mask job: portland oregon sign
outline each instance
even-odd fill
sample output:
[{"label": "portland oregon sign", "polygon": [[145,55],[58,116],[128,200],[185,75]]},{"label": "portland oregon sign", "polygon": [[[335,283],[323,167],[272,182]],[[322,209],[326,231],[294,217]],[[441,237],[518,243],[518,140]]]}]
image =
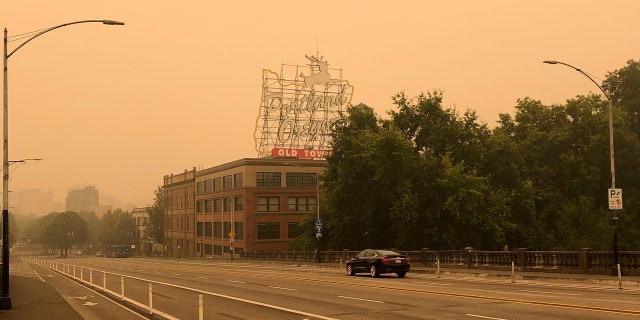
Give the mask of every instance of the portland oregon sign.
[{"label": "portland oregon sign", "polygon": [[329,63],[320,56],[305,56],[308,61],[306,65],[290,65],[282,64],[280,74],[264,68],[262,76],[263,83],[261,99],[254,137],[257,151],[260,156],[308,158],[315,159],[325,158],[331,151],[331,134],[335,125],[350,104],[353,92],[353,88],[348,81],[342,79],[342,70],[329,68]]}]

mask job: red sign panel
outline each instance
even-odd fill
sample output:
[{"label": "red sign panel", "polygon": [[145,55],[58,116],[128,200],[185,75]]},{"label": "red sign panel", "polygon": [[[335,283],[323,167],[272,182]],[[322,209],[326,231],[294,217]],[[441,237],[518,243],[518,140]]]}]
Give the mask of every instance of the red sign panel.
[{"label": "red sign panel", "polygon": [[326,150],[304,149],[279,148],[272,148],[272,157],[292,157],[302,159],[309,159],[326,158],[331,152],[331,150]]}]

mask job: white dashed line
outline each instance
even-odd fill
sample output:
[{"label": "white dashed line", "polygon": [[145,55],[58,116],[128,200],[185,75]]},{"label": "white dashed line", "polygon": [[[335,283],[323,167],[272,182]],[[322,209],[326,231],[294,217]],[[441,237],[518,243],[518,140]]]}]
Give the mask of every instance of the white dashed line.
[{"label": "white dashed line", "polygon": [[348,299],[362,301],[377,303],[382,303],[382,304],[386,303],[384,301],[374,300],[360,298],[345,296],[339,296],[337,297]]}]

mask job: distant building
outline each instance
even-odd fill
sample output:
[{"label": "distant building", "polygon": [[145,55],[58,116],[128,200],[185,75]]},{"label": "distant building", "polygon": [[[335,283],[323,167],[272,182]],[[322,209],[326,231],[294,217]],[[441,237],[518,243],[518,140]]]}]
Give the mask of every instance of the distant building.
[{"label": "distant building", "polygon": [[152,243],[149,237],[148,231],[149,223],[149,215],[147,211],[148,207],[142,208],[134,208],[131,212],[133,218],[135,222],[135,237],[136,247],[135,252],[140,255],[147,254],[151,252],[151,247]]},{"label": "distant building", "polygon": [[66,211],[83,212],[90,212],[92,211],[98,213],[96,211],[101,209],[99,203],[99,194],[97,189],[93,186],[87,186],[82,189],[70,190],[66,198]]},{"label": "distant building", "polygon": [[53,191],[45,191],[37,189],[28,189],[26,190],[21,190],[11,194],[12,205],[14,213],[38,217],[43,216],[56,211],[54,206],[53,197]]},{"label": "distant building", "polygon": [[306,215],[319,213],[318,208],[322,195],[317,177],[325,171],[327,164],[325,160],[308,160],[281,158],[245,158],[203,170],[186,170],[182,173],[164,176],[165,242],[167,249],[166,254],[171,257],[203,257],[216,255],[222,256],[245,251],[268,250],[289,250],[290,241],[302,233],[297,226]]}]

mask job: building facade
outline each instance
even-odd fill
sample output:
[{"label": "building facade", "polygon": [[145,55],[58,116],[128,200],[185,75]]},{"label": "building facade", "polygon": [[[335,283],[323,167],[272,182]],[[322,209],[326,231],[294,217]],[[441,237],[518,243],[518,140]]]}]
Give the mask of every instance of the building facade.
[{"label": "building facade", "polygon": [[149,215],[147,211],[148,207],[142,208],[135,208],[131,211],[135,224],[135,230],[134,239],[136,247],[135,249],[135,253],[141,255],[148,255],[151,251],[151,242],[148,235],[149,219]]},{"label": "building facade", "polygon": [[305,215],[315,213],[319,215],[319,206],[321,195],[319,177],[326,168],[326,160],[302,160],[293,158],[245,158],[199,171],[195,169],[179,174],[165,176],[165,242],[168,247],[168,255],[172,257],[187,256],[191,257],[228,256],[246,251],[269,250],[287,250],[291,240],[301,234],[298,225]]},{"label": "building facade", "polygon": [[66,198],[66,211],[81,212],[89,212],[94,210],[99,207],[99,194],[97,189],[93,186],[86,186],[85,188],[73,190],[70,190]]},{"label": "building facade", "polygon": [[165,231],[165,255],[172,257],[189,257],[194,256],[193,246],[195,235],[194,231],[195,203],[194,205],[196,167],[190,171],[186,170],[181,174],[169,175],[164,177],[164,195],[165,219],[164,223]]}]

